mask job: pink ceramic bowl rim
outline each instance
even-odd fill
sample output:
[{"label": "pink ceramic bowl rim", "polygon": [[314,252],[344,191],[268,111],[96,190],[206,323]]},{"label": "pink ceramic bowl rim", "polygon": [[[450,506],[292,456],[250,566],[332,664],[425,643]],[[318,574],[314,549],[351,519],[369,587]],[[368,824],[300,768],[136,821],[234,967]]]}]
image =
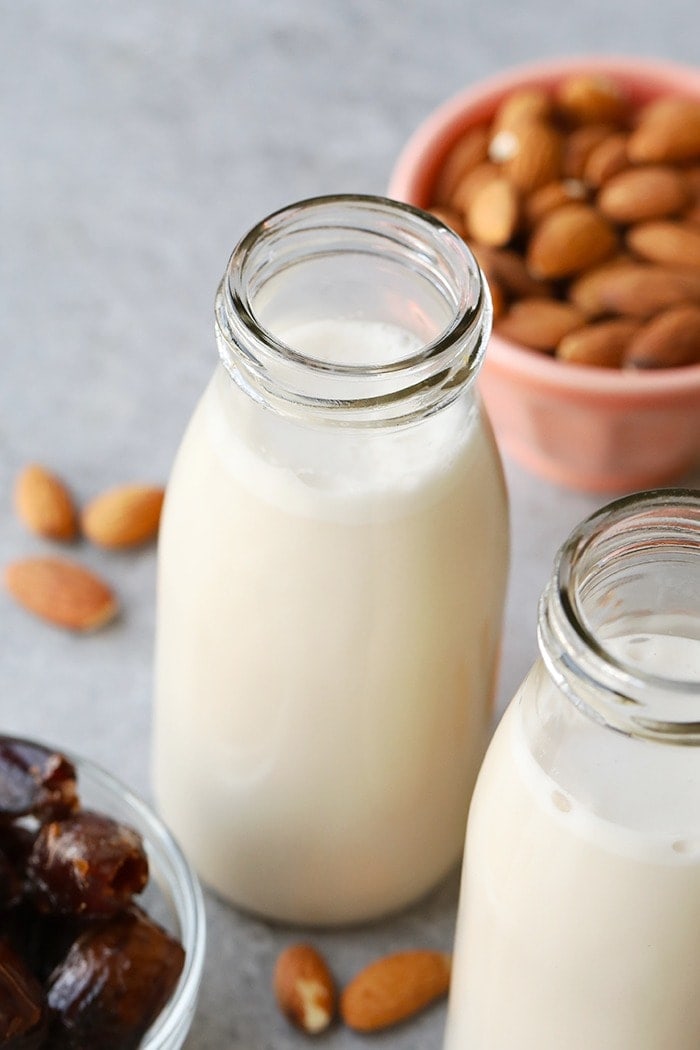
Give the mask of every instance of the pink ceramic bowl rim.
[{"label": "pink ceramic bowl rim", "polygon": [[[513,89],[528,84],[553,84],[571,74],[590,72],[619,78],[636,98],[650,98],[666,90],[686,95],[700,95],[700,69],[659,60],[600,55],[596,56],[575,56],[523,65],[483,80],[451,97],[435,109],[417,128],[401,151],[392,172],[387,193],[390,197],[422,207],[426,205],[425,192],[436,175],[441,161],[449,148],[469,126],[490,116],[499,100]],[[556,391],[575,399],[593,394],[606,400],[617,400],[640,405],[668,400],[695,401],[700,393],[700,364],[650,372],[621,371],[559,362],[493,335],[490,348],[490,363],[495,367],[513,374],[533,385]]]}]

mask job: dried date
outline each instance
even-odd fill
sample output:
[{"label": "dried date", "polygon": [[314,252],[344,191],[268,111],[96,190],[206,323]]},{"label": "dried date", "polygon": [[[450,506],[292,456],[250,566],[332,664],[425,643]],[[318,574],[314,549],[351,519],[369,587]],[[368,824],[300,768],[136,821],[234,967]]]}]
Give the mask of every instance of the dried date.
[{"label": "dried date", "polygon": [[64,756],[43,746],[31,742],[0,736],[0,821],[11,821],[23,816],[33,816],[40,820],[53,819],[67,815],[77,808],[76,773],[73,764]]},{"label": "dried date", "polygon": [[34,843],[27,867],[28,876],[39,908],[52,914],[95,916],[112,913],[127,906],[135,895],[143,890],[148,880],[148,862],[141,838],[134,830],[105,815],[85,810],[58,821],[53,821],[42,826]]},{"label": "dried date", "polygon": [[105,1050],[136,1050],[144,1034],[163,1008],[175,987],[184,963],[184,952],[181,945],[139,909],[133,908],[114,917],[91,923],[72,945],[65,959],[54,971],[48,983],[48,1000],[52,1017],[50,1045],[58,1050],[84,1050],[95,1047]]}]

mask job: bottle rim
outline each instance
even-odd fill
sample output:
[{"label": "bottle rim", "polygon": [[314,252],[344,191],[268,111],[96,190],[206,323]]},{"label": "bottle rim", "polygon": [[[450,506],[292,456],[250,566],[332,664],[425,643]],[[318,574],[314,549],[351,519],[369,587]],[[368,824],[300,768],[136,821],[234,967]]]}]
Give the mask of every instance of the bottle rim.
[{"label": "bottle rim", "polygon": [[[462,238],[434,216],[410,205],[373,194],[337,194],[308,198],[275,211],[255,225],[234,247],[216,296],[215,325],[220,358],[232,378],[257,399],[289,411],[296,404],[304,411],[319,409],[331,417],[351,419],[375,424],[413,418],[433,409],[454,398],[477,376],[491,330],[491,302],[488,288],[476,260]],[[267,280],[305,259],[318,258],[331,250],[327,239],[319,239],[319,230],[337,234],[336,252],[373,254],[379,246],[392,260],[434,281],[436,289],[451,308],[450,322],[432,339],[396,361],[364,364],[321,360],[285,343],[259,319],[254,297]],[[324,383],[323,392],[312,396],[271,377],[277,362],[294,369],[311,369]],[[373,396],[354,395],[352,385],[356,379],[369,377],[381,391]]]},{"label": "bottle rim", "polygon": [[563,692],[600,721],[629,733],[700,744],[700,676],[690,679],[646,670],[612,651],[593,625],[587,604],[592,603],[592,581],[624,566],[625,560],[633,568],[634,558],[645,557],[656,543],[664,559],[675,554],[696,559],[700,581],[700,492],[680,487],[635,493],[611,502],[588,517],[573,530],[556,555],[552,577],[542,596],[538,624],[538,642],[545,665]]}]

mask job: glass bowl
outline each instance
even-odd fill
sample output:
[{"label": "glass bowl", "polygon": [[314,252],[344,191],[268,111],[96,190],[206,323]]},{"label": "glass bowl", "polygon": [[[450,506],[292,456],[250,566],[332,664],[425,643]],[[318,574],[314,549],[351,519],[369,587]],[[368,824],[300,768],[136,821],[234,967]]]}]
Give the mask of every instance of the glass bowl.
[{"label": "glass bowl", "polygon": [[[115,777],[96,764],[65,749],[57,749],[74,764],[77,775],[77,790],[82,808],[96,810],[130,826],[141,835],[149,862],[149,881],[145,890],[135,901],[157,922],[181,942],[185,951],[184,967],[172,996],[142,1040],[140,1050],[180,1050],[191,1027],[197,1002],[204,961],[206,925],[202,892],[197,878],[170,832],[147,804]],[[54,745],[32,741],[52,750]]]}]

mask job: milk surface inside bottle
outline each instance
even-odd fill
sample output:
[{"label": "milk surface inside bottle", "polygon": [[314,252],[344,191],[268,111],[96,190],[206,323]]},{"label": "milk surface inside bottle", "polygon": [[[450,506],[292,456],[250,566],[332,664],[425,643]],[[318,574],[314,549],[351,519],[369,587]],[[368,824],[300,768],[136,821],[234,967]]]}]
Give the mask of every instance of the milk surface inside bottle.
[{"label": "milk surface inside bottle", "polygon": [[154,782],[160,809],[207,883],[232,902],[275,919],[309,923],[358,922],[399,908],[427,891],[460,858],[469,797],[487,741],[508,561],[507,511],[499,459],[473,387],[490,325],[488,299],[470,254],[456,237],[411,209],[368,197],[306,202],[266,221],[234,253],[217,300],[217,331],[222,361],[195,411],[172,469],[159,541]]},{"label": "milk surface inside bottle", "polygon": [[445,1050],[630,1050],[691,1050],[700,1040],[700,959],[696,950],[700,933],[700,495],[669,490],[621,500],[582,525],[563,549],[541,604],[539,628],[541,656],[499,725],[479,775],[469,819]]}]

